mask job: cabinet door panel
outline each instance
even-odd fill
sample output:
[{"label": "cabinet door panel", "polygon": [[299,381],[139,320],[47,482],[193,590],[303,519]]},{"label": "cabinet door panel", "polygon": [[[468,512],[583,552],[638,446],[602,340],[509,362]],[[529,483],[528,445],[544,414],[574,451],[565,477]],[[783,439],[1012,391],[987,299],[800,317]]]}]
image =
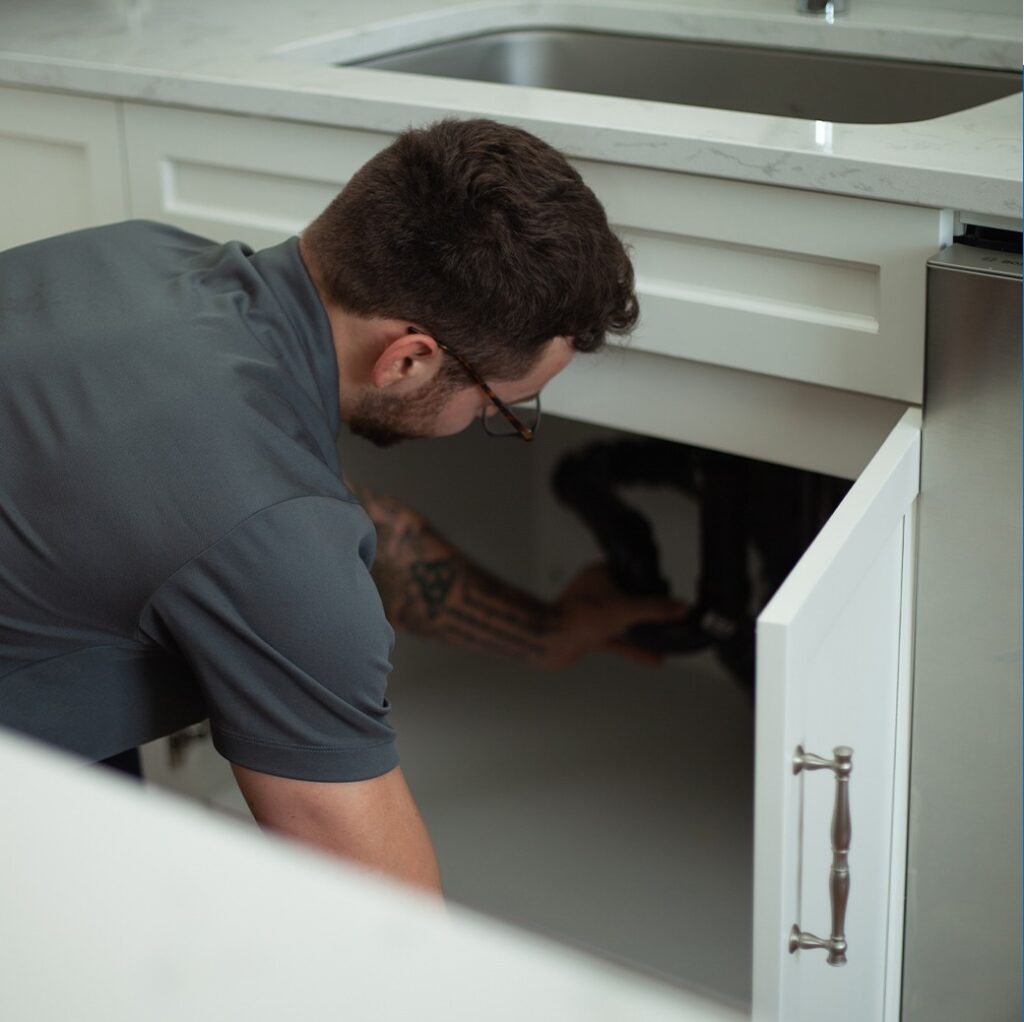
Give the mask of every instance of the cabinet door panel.
[{"label": "cabinet door panel", "polygon": [[[754,1019],[799,1022],[826,1017],[835,1022],[889,1019],[899,981],[901,915],[891,907],[902,899],[902,872],[892,866],[905,841],[906,734],[909,628],[906,623],[912,559],[912,511],[918,490],[920,432],[918,411],[908,411],[759,619],[755,810]],[[848,792],[853,831],[849,854],[850,891],[845,923],[848,963],[843,967],[828,966],[824,950],[787,950],[792,925],[826,939],[833,932],[829,880],[833,862],[831,828],[837,781],[830,770],[793,774],[796,747],[829,759],[838,745],[854,749]]]},{"label": "cabinet door panel", "polygon": [[124,191],[117,107],[114,102],[10,88],[0,88],[0,250],[52,235],[123,219],[128,215]]}]

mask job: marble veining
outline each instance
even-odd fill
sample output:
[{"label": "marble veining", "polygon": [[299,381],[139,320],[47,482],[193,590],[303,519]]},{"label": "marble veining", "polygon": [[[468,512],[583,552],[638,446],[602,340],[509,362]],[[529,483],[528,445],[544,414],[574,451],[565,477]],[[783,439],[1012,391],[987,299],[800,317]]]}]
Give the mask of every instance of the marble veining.
[{"label": "marble veining", "polygon": [[30,5],[0,6],[0,83],[387,132],[448,115],[494,117],[526,126],[574,156],[1020,219],[1021,215],[1021,95],[932,120],[890,125],[834,124],[681,105],[330,66],[331,62],[468,32],[526,25],[578,26],[725,42],[748,43],[1013,69],[1020,66],[1020,18],[907,8],[874,0],[853,0],[851,14],[831,26],[795,13],[795,0],[597,0],[482,2],[434,6],[423,0],[379,0],[370,9],[351,0],[293,0],[288,5],[252,0],[40,0]]}]

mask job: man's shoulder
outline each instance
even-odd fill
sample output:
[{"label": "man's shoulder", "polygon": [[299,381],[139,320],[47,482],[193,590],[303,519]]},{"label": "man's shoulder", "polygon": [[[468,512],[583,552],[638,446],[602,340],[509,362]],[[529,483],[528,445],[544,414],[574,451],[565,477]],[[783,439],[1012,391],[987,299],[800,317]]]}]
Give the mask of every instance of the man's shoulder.
[{"label": "man's shoulder", "polygon": [[224,241],[205,237],[172,224],[148,219],[132,219],[90,229],[80,233],[87,235],[94,231],[96,236],[116,238],[127,243],[160,244],[173,248],[200,251],[230,247],[237,248],[242,255],[251,255],[254,250],[243,242],[235,240]]},{"label": "man's shoulder", "polygon": [[52,249],[79,248],[106,244],[115,240],[123,242],[150,240],[154,238],[178,238],[200,244],[213,245],[217,242],[190,233],[172,225],[147,219],[129,219],[50,235],[12,247],[0,252],[0,256],[23,258],[33,252],[41,252]]},{"label": "man's shoulder", "polygon": [[158,237],[188,241],[204,246],[219,244],[215,240],[198,235],[171,224],[146,218],[134,218],[79,230],[63,235],[55,236],[54,240],[61,238],[70,240],[78,238],[85,239],[98,239],[106,237],[115,237],[127,239],[150,239]]},{"label": "man's shoulder", "polygon": [[181,269],[197,256],[203,265],[211,261],[219,264],[234,249],[236,260],[245,261],[253,252],[252,248],[239,241],[223,242],[196,234],[174,225],[147,219],[134,219],[88,229],[53,239],[55,243],[91,248],[99,252],[121,255],[120,261],[130,260],[140,267],[150,266],[160,275],[169,269]]},{"label": "man's shoulder", "polygon": [[250,256],[254,250],[240,241],[223,242],[196,234],[171,224],[148,219],[132,219],[80,229],[35,240],[0,252],[0,259],[24,266],[54,258],[88,258],[116,253],[131,253],[130,258],[141,259],[142,264],[158,259],[161,252],[175,258],[233,247],[244,257]]}]

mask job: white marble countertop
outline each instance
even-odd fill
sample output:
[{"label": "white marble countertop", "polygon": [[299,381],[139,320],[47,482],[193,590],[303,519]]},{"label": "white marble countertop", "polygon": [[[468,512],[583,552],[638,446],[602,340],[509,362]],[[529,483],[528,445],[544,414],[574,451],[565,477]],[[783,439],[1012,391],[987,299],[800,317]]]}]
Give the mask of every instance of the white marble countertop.
[{"label": "white marble countertop", "polygon": [[[520,124],[574,156],[1020,219],[1021,215],[1021,95],[935,119],[899,125],[833,124],[829,133],[814,121],[647,101],[330,66],[330,62],[420,43],[442,26],[448,35],[519,25],[567,25],[726,42],[749,43],[1013,69],[1020,67],[1020,18],[904,8],[874,0],[851,0],[851,11],[831,24],[795,13],[795,0],[558,0],[554,2],[473,2],[439,6],[423,0],[378,0],[372,7],[349,0],[292,0],[287,4],[258,0],[39,0],[0,7],[0,83],[390,132],[445,116],[489,116]],[[298,60],[293,44],[316,43]]]}]

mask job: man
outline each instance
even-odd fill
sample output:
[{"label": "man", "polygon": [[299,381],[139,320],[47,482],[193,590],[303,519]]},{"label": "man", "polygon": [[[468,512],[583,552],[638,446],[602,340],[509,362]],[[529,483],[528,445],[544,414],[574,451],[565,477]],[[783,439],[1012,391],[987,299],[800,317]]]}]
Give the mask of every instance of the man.
[{"label": "man", "polygon": [[[532,431],[507,408],[532,398],[580,352],[598,350],[608,332],[627,333],[638,316],[631,265],[594,196],[560,154],[526,132],[485,121],[448,121],[406,133],[361,169],[302,237],[256,253],[237,243],[219,245],[166,226],[134,222],[70,234],[0,254],[0,721],[99,760],[168,730],[168,720],[209,715],[214,739],[260,823],[435,892],[440,887],[434,853],[398,766],[385,692],[393,624],[556,667],[612,642],[636,621],[680,614],[667,601],[624,599],[593,575],[582,576],[553,607],[514,590],[472,566],[408,508],[344,483],[335,442],[341,423],[385,446],[407,437],[441,437],[497,415],[528,439]],[[376,546],[379,589],[370,576]]]}]

